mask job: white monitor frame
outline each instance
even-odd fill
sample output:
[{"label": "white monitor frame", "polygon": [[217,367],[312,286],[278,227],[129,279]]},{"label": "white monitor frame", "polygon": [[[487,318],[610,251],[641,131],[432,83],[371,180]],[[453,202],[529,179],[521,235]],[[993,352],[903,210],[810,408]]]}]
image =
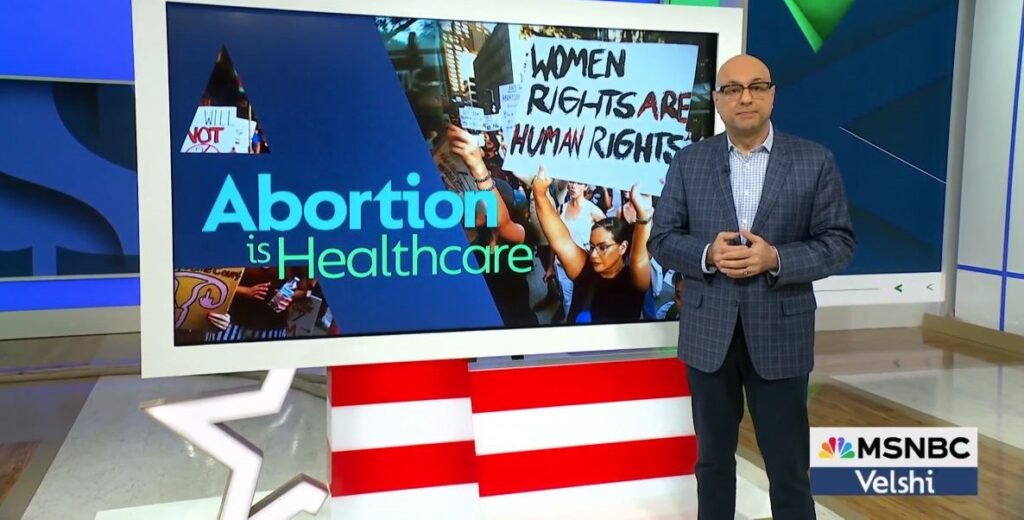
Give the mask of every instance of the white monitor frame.
[{"label": "white monitor frame", "polygon": [[[521,0],[501,2],[490,0],[446,0],[438,3],[419,0],[389,0],[383,3],[358,0],[133,0],[133,10],[140,213],[142,377],[153,377],[305,367],[581,351],[662,347],[676,344],[677,322],[649,322],[617,325],[543,326],[528,329],[417,333],[202,345],[174,347],[172,229],[170,125],[166,5],[172,3],[376,16],[395,16],[447,20],[479,20],[484,22],[618,28],[718,34],[716,67],[742,50],[743,11],[738,8],[671,6],[573,0]],[[716,114],[715,133],[725,129]]]}]

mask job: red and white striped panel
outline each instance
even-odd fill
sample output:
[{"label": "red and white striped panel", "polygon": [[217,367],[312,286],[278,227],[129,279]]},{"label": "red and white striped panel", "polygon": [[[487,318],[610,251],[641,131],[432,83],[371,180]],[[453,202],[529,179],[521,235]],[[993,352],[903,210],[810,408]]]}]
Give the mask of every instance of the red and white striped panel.
[{"label": "red and white striped panel", "polygon": [[676,359],[649,360],[469,371],[464,361],[412,363],[330,368],[329,372],[332,517],[340,520],[473,519],[491,520],[585,518],[589,520],[675,519],[696,517],[696,486],[693,474],[696,451],[684,366]]},{"label": "red and white striped panel", "polygon": [[696,442],[691,418],[689,393],[684,367],[676,358],[476,371],[471,373],[471,390],[482,515],[485,520],[585,518],[589,520],[676,519],[696,517],[696,483],[693,475],[696,457]]},{"label": "red and white striped panel", "polygon": [[333,367],[328,370],[329,415],[328,428],[330,459],[331,518],[349,520],[421,519],[426,520],[479,520],[479,495],[473,438],[468,369],[466,360]]}]

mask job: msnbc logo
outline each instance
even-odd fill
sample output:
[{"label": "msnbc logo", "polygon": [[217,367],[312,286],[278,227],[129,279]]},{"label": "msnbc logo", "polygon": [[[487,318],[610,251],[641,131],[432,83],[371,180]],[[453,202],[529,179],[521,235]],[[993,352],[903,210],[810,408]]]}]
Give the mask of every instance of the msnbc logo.
[{"label": "msnbc logo", "polygon": [[977,428],[811,428],[810,437],[811,481],[812,493],[822,495],[977,495],[978,453]]},{"label": "msnbc logo", "polygon": [[821,450],[819,453],[819,458],[824,459],[842,458],[843,459],[851,459],[856,457],[851,443],[846,442],[845,437],[829,437],[828,441],[821,444]]}]

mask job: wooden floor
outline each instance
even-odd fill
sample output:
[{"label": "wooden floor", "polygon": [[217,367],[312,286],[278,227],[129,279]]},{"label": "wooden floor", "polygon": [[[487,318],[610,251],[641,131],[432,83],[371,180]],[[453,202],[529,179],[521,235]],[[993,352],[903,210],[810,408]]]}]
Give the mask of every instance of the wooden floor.
[{"label": "wooden floor", "polygon": [[[882,374],[919,370],[953,370],[959,368],[976,368],[995,365],[1018,367],[1024,365],[1024,356],[993,350],[945,336],[924,333],[919,329],[885,329],[864,331],[819,333],[816,348],[817,365],[811,383],[809,407],[810,426],[869,426],[873,427],[932,426],[955,426],[950,423],[837,380],[835,376],[870,373]],[[979,496],[968,497],[815,497],[826,507],[848,519],[926,519],[933,520],[956,519],[1024,519],[1024,450],[979,434]],[[752,425],[748,413],[741,424],[740,455],[763,468]],[[1024,399],[1023,395],[1012,398]]]},{"label": "wooden floor", "polygon": [[0,444],[0,503],[3,503],[5,498],[18,480],[30,462],[40,442],[18,442],[10,443]]}]

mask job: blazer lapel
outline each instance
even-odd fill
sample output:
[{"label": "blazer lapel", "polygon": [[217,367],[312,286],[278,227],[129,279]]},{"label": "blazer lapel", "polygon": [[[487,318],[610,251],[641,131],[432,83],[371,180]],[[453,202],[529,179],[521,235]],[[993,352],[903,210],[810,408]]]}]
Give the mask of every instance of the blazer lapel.
[{"label": "blazer lapel", "polygon": [[713,184],[716,185],[720,199],[723,203],[722,208],[726,213],[725,217],[731,226],[725,229],[739,229],[736,208],[732,190],[728,143],[722,133],[721,146],[717,147],[718,149],[713,151],[716,160],[712,161],[712,170]]},{"label": "blazer lapel", "polygon": [[785,137],[776,132],[772,151],[770,155],[758,208],[750,231],[755,234],[760,234],[760,230],[780,195],[785,178],[791,166],[791,161],[789,157]]}]

